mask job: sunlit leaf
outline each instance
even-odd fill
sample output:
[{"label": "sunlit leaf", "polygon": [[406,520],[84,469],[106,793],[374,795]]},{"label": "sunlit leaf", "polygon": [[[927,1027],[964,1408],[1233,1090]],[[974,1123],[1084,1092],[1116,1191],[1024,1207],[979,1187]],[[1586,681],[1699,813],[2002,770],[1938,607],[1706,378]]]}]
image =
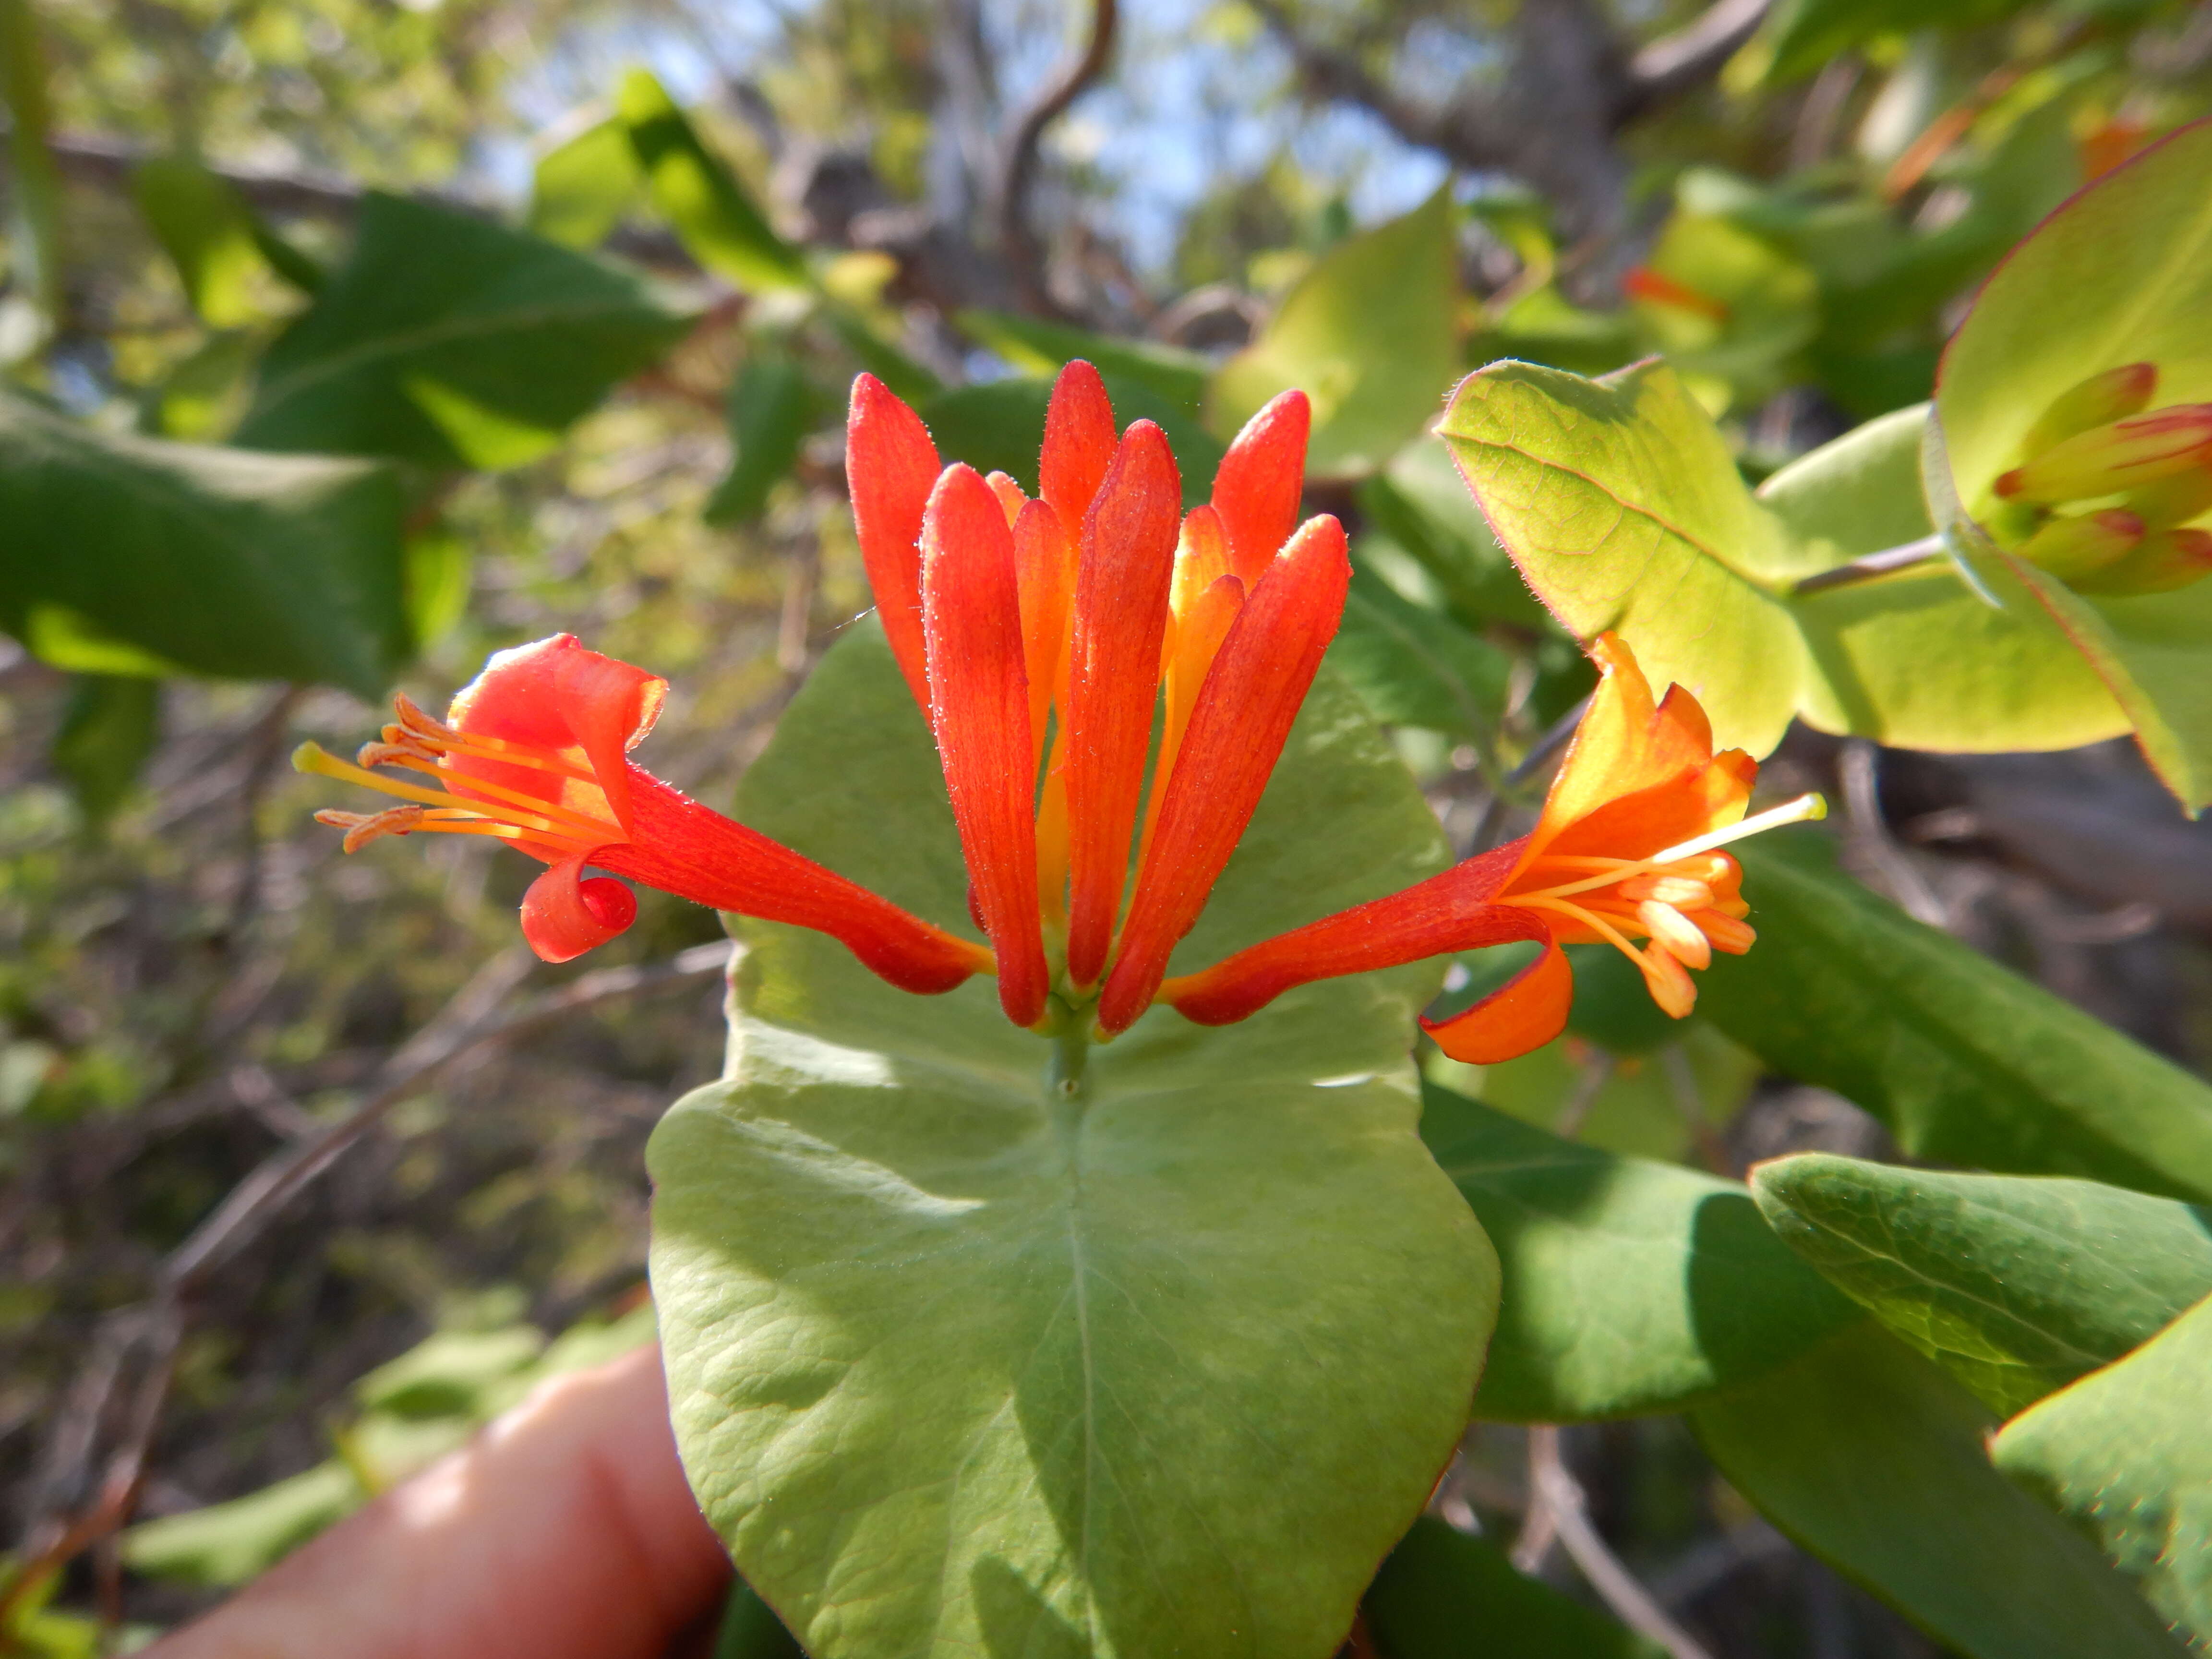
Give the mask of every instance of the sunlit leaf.
[{"label": "sunlit leaf", "polygon": [[2044,1401],[2008,1424],[1990,1446],[1996,1465],[2090,1533],[2124,1573],[2136,1581],[2149,1601],[2201,1650],[2212,1640],[2212,1446],[2204,1427],[2212,1416],[2212,1300],[2206,1300],[2132,1353]]},{"label": "sunlit leaf", "polygon": [[137,205],[174,265],[192,308],[211,329],[236,328],[259,319],[264,313],[255,296],[256,281],[269,267],[255,234],[254,217],[234,186],[192,158],[181,155],[149,159],[131,169],[131,189]]},{"label": "sunlit leaf", "polygon": [[[370,463],[326,457],[289,457],[95,433],[21,400],[0,397],[0,623],[39,650],[43,613],[58,609],[151,658],[149,668],[335,684],[375,699],[414,648],[403,594],[402,491],[387,470]],[[137,665],[105,664],[78,656],[63,665],[143,672]]]},{"label": "sunlit leaf", "polygon": [[1950,1174],[1905,1169],[1822,1154],[1804,1154],[1760,1165],[1752,1175],[1753,1195],[1778,1236],[1911,1346],[1936,1360],[2001,1415],[2008,1415],[2128,1352],[2212,1290],[2212,1212],[2088,1182]]},{"label": "sunlit leaf", "polygon": [[1729,1483],[1784,1531],[1968,1659],[2177,1659],[2182,1653],[2150,1609],[2081,1536],[1990,1467],[1983,1440],[1995,1421],[1970,1394],[1868,1321],[1838,1333],[1788,1364],[1692,1412],[1692,1426]]},{"label": "sunlit leaf", "polygon": [[2212,1200],[2212,1088],[2094,1018],[1875,896],[1835,869],[1826,837],[1811,832],[1770,836],[1737,847],[1758,942],[1744,957],[1717,957],[1702,980],[1699,1010],[1778,1072],[1835,1090],[1881,1119],[1912,1158],[2014,1173],[2073,1175],[2185,1200]]},{"label": "sunlit leaf", "polygon": [[611,115],[542,155],[536,164],[527,225],[532,233],[573,249],[597,247],[644,197],[644,177],[627,124]]},{"label": "sunlit leaf", "polygon": [[699,263],[750,293],[800,288],[808,281],[801,252],[776,234],[764,215],[725,162],[707,147],[687,117],[649,70],[635,67],[624,76],[616,100],[652,201]]},{"label": "sunlit leaf", "polygon": [[[653,1135],[653,1273],[678,1440],[700,1499],[746,1575],[818,1659],[962,1650],[1066,1654],[1255,1653],[1324,1659],[1342,1639],[1375,1566],[1413,1518],[1460,1433],[1495,1303],[1496,1261],[1470,1213],[1418,1142],[1409,1020],[1437,978],[1428,966],[1301,988],[1244,1024],[1206,1031],[1162,1009],[1091,1056],[1076,1094],[1052,1083],[1048,1043],[1005,1022],[988,980],[932,1000],[890,991],[820,935],[743,922],[732,1076],[679,1102]],[[933,744],[873,625],[848,632],[792,707],[740,793],[747,820],[924,915],[964,928],[966,878]],[[1345,690],[1323,675],[1252,824],[1178,962],[1193,964],[1438,866],[1443,848],[1418,791]]]},{"label": "sunlit leaf", "polygon": [[[2022,458],[2016,453],[2033,424],[2060,394],[2092,375],[2135,362],[2157,365],[2159,404],[2212,400],[2212,358],[2203,321],[2212,303],[2212,206],[2203,184],[2212,166],[2212,122],[2197,122],[2076,195],[2014,252],[1989,280],[1945,354],[1936,401],[1954,497],[1967,514],[1984,514],[1994,479]],[[2142,598],[2086,597],[2008,555],[1999,554],[2099,673],[2136,728],[2145,753],[2171,790],[2192,811],[2212,801],[2212,678],[2203,672],[2203,653],[2212,646],[2212,583]]]},{"label": "sunlit leaf", "polygon": [[234,440],[247,447],[383,455],[440,468],[513,465],[544,453],[616,384],[659,359],[688,328],[688,317],[638,276],[564,247],[444,208],[372,192],[363,202],[352,255],[312,307],[275,343],[263,362],[258,397]]},{"label": "sunlit leaf", "polygon": [[1216,436],[1225,440],[1270,398],[1290,386],[1303,388],[1312,400],[1315,422],[1307,465],[1316,477],[1357,476],[1376,471],[1433,418],[1456,372],[1460,298],[1454,210],[1447,194],[1441,191],[1413,213],[1336,244],[1286,295],[1251,345],[1221,368],[1209,392],[1207,419]]},{"label": "sunlit leaf", "polygon": [[1563,1139],[1433,1085],[1426,1090],[1422,1134],[1477,1214],[1497,1249],[1504,1276],[1498,1317],[1475,1407],[1481,1417],[1553,1423],[1671,1410],[1780,1364],[1857,1314],[1853,1308],[1772,1237],[1742,1185],[1673,1165],[1610,1153]]}]

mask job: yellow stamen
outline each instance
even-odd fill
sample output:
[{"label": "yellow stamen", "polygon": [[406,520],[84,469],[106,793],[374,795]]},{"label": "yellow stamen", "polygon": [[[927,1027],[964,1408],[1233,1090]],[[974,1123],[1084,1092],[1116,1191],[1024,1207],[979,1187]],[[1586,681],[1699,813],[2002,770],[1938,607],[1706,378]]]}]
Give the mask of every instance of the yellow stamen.
[{"label": "yellow stamen", "polygon": [[[506,825],[543,838],[586,848],[623,838],[618,827],[532,801],[534,811],[504,810],[495,813],[485,802],[472,801],[452,793],[414,787],[338,759],[313,743],[301,744],[292,757],[295,769],[362,785],[418,805],[450,810],[463,817]],[[471,779],[471,787],[494,788]]]},{"label": "yellow stamen", "polygon": [[[539,797],[465,773],[458,773],[434,762],[426,762],[406,750],[380,763],[439,777],[450,777],[469,790],[480,791],[499,801],[512,804],[550,820],[565,822],[589,834],[604,835],[614,839],[626,838],[618,824],[550,802]],[[468,797],[455,797],[466,805]]]}]

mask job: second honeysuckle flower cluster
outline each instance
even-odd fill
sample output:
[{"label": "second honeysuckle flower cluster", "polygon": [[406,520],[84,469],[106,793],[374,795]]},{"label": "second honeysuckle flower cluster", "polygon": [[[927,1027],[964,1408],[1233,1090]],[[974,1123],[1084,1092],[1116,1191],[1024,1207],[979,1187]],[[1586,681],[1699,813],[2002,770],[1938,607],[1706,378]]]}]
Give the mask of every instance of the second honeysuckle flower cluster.
[{"label": "second honeysuckle flower cluster", "polygon": [[719,908],[823,931],[895,987],[928,994],[994,972],[1005,1014],[1024,1027],[1109,1039],[1161,1001],[1201,1024],[1240,1020],[1298,984],[1516,940],[1540,945],[1535,961],[1465,1012],[1424,1025],[1449,1055],[1483,1064],[1527,1052],[1559,1035],[1572,998],[1565,943],[1603,940],[1632,957],[1661,1007],[1680,1018],[1695,1000],[1690,971],[1753,944],[1736,864],[1719,847],[1767,823],[1818,815],[1816,797],[1745,819],[1756,766],[1741,750],[1716,754],[1703,710],[1680,685],[1656,702],[1625,643],[1606,635],[1591,647],[1603,677],[1532,833],[1401,891],[1255,945],[1201,971],[1168,978],[1170,954],[1192,927],[1253,814],[1341,616],[1350,574],[1344,531],[1327,514],[1297,521],[1310,411],[1304,394],[1286,392],[1258,413],[1227,449],[1207,503],[1183,514],[1181,478],[1164,434],[1144,420],[1120,433],[1097,373],[1076,362],[1053,387],[1034,500],[1007,476],[944,465],[920,416],[869,375],[854,383],[847,463],[858,538],[888,642],[935,738],[970,878],[970,913],[988,948],[924,921],[678,792],[628,759],[658,713],[666,683],[562,635],[497,654],[440,721],[402,700],[398,720],[349,766],[309,745],[295,758],[302,769],[368,784],[404,803],[374,814],[324,812],[353,849],[380,835],[445,831],[499,836],[548,865],[522,906],[525,937],[546,960],[565,961],[626,928],[636,907],[617,875]]}]

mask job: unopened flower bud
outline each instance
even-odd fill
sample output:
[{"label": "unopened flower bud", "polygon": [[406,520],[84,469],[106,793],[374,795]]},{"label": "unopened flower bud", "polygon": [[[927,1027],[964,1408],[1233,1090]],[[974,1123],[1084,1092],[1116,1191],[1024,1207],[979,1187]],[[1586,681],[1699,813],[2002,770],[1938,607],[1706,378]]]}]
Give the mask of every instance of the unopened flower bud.
[{"label": "unopened flower bud", "polygon": [[2185,528],[2161,532],[2146,538],[2133,551],[2090,576],[2071,584],[2080,592],[2109,597],[2123,597],[2162,592],[2187,586],[2212,575],[2212,532]]},{"label": "unopened flower bud", "polygon": [[2047,504],[2087,500],[2130,490],[2212,461],[2212,404],[2175,405],[2080,432],[1996,479],[1997,496]]},{"label": "unopened flower bud", "polygon": [[2184,525],[2212,510],[2212,457],[2197,465],[2130,492],[2124,507],[2142,520],[2148,531],[2156,531]]},{"label": "unopened flower bud", "polygon": [[2019,451],[2024,460],[2031,459],[2075,434],[2135,415],[2148,406],[2159,380],[2156,365],[2147,362],[2124,365],[2087,378],[2056,398],[2031,428]]},{"label": "unopened flower bud", "polygon": [[2051,519],[2018,549],[2019,555],[2070,585],[2119,561],[2142,540],[2146,531],[2142,520],[2131,512],[2112,509],[2080,517]]}]

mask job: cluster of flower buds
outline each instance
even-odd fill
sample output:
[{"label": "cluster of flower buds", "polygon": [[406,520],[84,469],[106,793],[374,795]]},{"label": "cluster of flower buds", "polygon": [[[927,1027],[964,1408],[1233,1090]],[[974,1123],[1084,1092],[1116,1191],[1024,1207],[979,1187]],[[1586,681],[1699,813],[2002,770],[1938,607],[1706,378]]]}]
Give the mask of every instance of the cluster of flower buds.
[{"label": "cluster of flower buds", "polygon": [[2160,378],[2154,364],[2138,362],[2087,379],[2055,400],[2032,428],[2021,447],[2022,463],[1996,479],[1994,527],[2020,554],[2081,592],[2115,597],[2160,592],[2185,586],[2212,574],[2212,532],[2189,524],[2212,509],[2212,402],[2149,408]]}]

